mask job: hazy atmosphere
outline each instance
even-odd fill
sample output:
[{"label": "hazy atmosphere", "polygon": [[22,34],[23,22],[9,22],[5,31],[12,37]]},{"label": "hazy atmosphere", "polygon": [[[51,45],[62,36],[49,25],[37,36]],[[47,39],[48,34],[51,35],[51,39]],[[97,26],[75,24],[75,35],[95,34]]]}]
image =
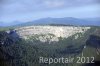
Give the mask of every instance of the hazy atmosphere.
[{"label": "hazy atmosphere", "polygon": [[100,0],[0,0],[0,66],[100,66]]},{"label": "hazy atmosphere", "polygon": [[24,22],[33,20],[41,18],[52,17],[56,18],[59,17],[70,17],[83,18],[87,18],[100,17],[100,13],[99,13],[100,11],[99,6],[100,0],[2,0],[0,4],[1,4],[0,11],[0,22],[7,22],[20,21]]}]

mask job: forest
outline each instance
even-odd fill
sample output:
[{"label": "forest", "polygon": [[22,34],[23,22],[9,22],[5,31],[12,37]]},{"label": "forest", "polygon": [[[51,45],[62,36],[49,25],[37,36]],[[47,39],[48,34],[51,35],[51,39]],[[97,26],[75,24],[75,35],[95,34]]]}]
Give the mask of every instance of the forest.
[{"label": "forest", "polygon": [[[91,66],[94,65],[92,66],[97,66],[98,63],[99,65],[100,59],[100,27],[91,27],[91,29],[90,29],[83,34],[79,33],[73,35],[67,38],[63,38],[59,37],[59,41],[57,42],[52,42],[49,44],[48,42],[44,42],[44,43],[38,40],[35,40],[31,38],[32,39],[27,40],[20,38],[15,31],[11,30],[10,31],[10,33],[5,32],[10,29],[8,29],[4,28],[0,29],[0,66]],[[62,63],[54,63],[50,64],[46,63],[39,63],[39,57],[49,57],[47,58],[51,57],[53,58],[57,57],[55,58],[66,57],[75,57],[73,58],[81,57],[82,55],[83,52],[84,57],[94,57],[93,64],[89,63],[79,63],[79,64],[75,62],[73,63],[64,64]],[[75,38],[75,37],[77,35],[81,36],[76,39]],[[77,61],[76,59],[73,61]]]}]

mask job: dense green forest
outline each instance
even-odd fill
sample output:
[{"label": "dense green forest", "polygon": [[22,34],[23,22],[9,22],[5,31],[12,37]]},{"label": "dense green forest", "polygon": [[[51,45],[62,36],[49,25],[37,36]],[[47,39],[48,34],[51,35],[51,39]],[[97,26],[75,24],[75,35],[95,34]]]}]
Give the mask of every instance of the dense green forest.
[{"label": "dense green forest", "polygon": [[[10,30],[5,28],[0,29],[0,66],[92,66],[91,64],[81,63],[76,63],[77,60],[75,59],[74,61],[76,62],[70,63],[54,63],[50,64],[46,63],[39,63],[39,57],[46,57],[50,58],[53,57],[51,58],[70,57],[68,56],[76,58],[79,57],[81,57],[83,52],[84,57],[93,57],[95,58],[94,61],[100,61],[100,50],[99,52],[100,48],[100,27],[91,27],[91,29],[90,29],[83,34],[79,33],[73,35],[68,38],[63,38],[59,37],[59,41],[57,42],[52,42],[49,44],[48,42],[44,42],[44,43],[38,40],[35,40],[31,38],[32,39],[26,40],[25,40],[21,38],[16,34],[14,34],[12,35],[13,32],[9,33],[6,32],[6,30]],[[76,40],[75,37],[77,35],[79,36]],[[95,66],[96,66],[96,63],[92,64]]]}]

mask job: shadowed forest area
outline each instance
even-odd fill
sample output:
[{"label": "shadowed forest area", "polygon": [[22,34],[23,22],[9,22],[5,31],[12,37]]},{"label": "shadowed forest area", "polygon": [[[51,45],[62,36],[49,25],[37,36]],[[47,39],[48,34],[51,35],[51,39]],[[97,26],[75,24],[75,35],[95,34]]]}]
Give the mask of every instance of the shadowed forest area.
[{"label": "shadowed forest area", "polygon": [[[77,34],[74,35],[68,38],[63,38],[65,39],[58,38],[61,39],[57,42],[52,42],[50,45],[48,42],[44,43],[40,41],[37,41],[37,43],[34,39],[33,41],[27,40],[27,41],[19,37],[19,36],[16,32],[15,30],[11,30],[9,33],[5,31],[0,31],[0,66],[49,66],[47,65],[49,64],[45,64],[39,63],[39,57],[54,57],[52,58],[59,57],[57,58],[62,57],[66,57],[70,56],[75,57],[81,56],[82,51],[83,52],[85,57],[89,57],[94,56],[95,58],[94,62],[96,63],[92,64],[90,63],[86,64],[79,64],[75,63],[71,64],[61,64],[63,63],[54,64],[54,63],[49,65],[50,66],[98,66],[98,65],[100,66],[100,29],[97,27],[93,27],[84,34],[83,37],[79,37],[78,39],[74,39],[75,35],[77,35]],[[81,34],[78,33],[78,35],[81,35]],[[83,47],[86,46],[86,48]]]}]

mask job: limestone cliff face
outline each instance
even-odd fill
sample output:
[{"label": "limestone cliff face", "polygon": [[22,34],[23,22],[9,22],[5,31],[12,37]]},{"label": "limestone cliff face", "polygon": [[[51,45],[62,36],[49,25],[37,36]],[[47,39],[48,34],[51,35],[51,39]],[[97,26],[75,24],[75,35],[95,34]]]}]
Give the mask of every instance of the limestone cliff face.
[{"label": "limestone cliff face", "polygon": [[26,27],[21,27],[16,29],[18,34],[23,38],[26,39],[30,39],[27,37],[31,37],[32,36],[36,38],[36,39],[41,41],[44,42],[49,40],[50,41],[59,41],[58,37],[67,38],[70,36],[71,36],[77,33],[81,33],[84,34],[87,30],[91,28],[92,27],[82,27],[68,26],[28,26]]}]

